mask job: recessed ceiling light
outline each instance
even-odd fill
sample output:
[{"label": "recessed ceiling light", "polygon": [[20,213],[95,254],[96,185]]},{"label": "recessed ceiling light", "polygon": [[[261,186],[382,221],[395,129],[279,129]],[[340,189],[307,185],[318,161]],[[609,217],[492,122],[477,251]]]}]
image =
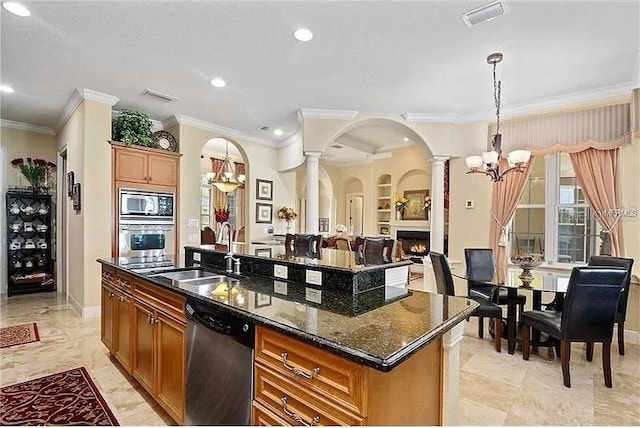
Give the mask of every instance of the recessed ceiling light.
[{"label": "recessed ceiling light", "polygon": [[313,38],[313,34],[309,29],[303,28],[299,28],[294,32],[294,36],[298,41],[305,42],[309,41]]},{"label": "recessed ceiling light", "polygon": [[7,11],[15,15],[22,17],[27,17],[31,15],[31,12],[23,5],[19,3],[15,2],[6,2],[2,3],[2,5]]},{"label": "recessed ceiling light", "polygon": [[226,82],[221,78],[215,78],[210,81],[211,85],[217,88],[221,88],[226,86]]},{"label": "recessed ceiling light", "polygon": [[404,137],[403,140],[404,142],[408,142],[409,140],[409,138],[408,137]]},{"label": "recessed ceiling light", "polygon": [[8,93],[12,93],[15,91],[12,88],[6,85],[0,85],[0,91],[3,92]]},{"label": "recessed ceiling light", "polygon": [[506,13],[507,11],[506,3],[503,3],[501,0],[497,0],[469,11],[463,14],[462,18],[466,25],[470,27],[474,25],[492,20]]},{"label": "recessed ceiling light", "polygon": [[284,132],[283,131],[283,130],[278,128],[273,131],[274,135],[278,136],[282,136]]}]

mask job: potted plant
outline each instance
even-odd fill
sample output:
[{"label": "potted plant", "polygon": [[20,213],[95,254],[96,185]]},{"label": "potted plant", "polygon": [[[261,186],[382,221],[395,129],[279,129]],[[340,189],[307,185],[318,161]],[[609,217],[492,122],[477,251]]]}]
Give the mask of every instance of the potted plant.
[{"label": "potted plant", "polygon": [[119,141],[129,145],[152,146],[153,142],[152,137],[152,125],[151,121],[147,115],[137,111],[126,109],[122,109],[112,123],[112,137],[115,141]]}]

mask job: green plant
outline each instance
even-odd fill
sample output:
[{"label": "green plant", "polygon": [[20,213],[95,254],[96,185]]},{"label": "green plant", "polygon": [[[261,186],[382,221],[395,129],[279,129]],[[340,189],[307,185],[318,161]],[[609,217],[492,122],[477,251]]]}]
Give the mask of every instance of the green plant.
[{"label": "green plant", "polygon": [[122,109],[118,115],[113,121],[112,126],[112,138],[117,141],[120,141],[128,145],[133,144],[143,146],[152,146],[152,133],[151,129],[152,125],[151,121],[147,115],[137,111],[126,109]]},{"label": "green plant", "polygon": [[55,169],[56,165],[43,159],[26,157],[26,160],[22,158],[17,158],[11,161],[12,166],[18,168],[30,184],[34,187],[40,186],[44,183],[47,176],[51,174],[53,169]]}]

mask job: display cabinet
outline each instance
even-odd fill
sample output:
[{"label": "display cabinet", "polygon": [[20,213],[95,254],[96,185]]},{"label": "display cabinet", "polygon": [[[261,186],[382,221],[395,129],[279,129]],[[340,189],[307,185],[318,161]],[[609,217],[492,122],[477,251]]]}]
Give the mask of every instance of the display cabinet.
[{"label": "display cabinet", "polygon": [[52,243],[53,226],[52,221],[53,216],[52,196],[47,194],[35,194],[17,191],[9,191],[6,195],[8,286],[7,293],[9,297],[15,294],[29,293],[44,291],[52,291],[56,289],[54,270]]}]

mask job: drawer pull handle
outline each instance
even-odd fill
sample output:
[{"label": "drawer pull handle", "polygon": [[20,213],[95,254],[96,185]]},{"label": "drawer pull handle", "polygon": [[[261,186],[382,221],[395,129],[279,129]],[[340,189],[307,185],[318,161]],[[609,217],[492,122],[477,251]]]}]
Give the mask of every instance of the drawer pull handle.
[{"label": "drawer pull handle", "polygon": [[289,364],[287,359],[289,353],[285,352],[281,354],[284,367],[294,373],[295,375],[303,377],[310,380],[312,379],[320,373],[320,367],[315,367],[311,374],[309,374],[300,369],[293,366]]},{"label": "drawer pull handle", "polygon": [[109,297],[108,295],[109,299],[112,299],[114,297],[114,293],[113,292],[109,292]]},{"label": "drawer pull handle", "polygon": [[283,404],[283,410],[286,415],[299,424],[305,426],[313,426],[317,425],[320,421],[320,417],[321,416],[317,415],[308,423],[301,417],[297,414],[288,410],[287,405],[287,396],[282,396],[281,400]]}]

